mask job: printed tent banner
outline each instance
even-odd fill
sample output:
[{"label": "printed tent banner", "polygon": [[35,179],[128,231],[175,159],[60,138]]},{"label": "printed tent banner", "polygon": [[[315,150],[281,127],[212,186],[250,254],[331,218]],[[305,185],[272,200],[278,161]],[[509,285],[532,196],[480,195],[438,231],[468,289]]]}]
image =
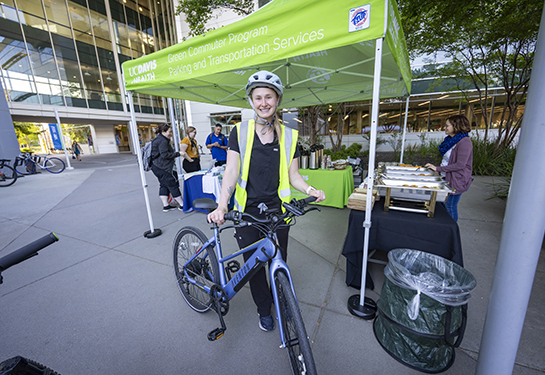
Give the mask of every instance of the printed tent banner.
[{"label": "printed tent banner", "polygon": [[395,1],[376,0],[368,1],[351,0],[327,1],[305,0],[275,0],[240,21],[143,57],[122,63],[126,90],[144,94],[239,107],[249,107],[245,94],[245,85],[250,74],[258,70],[268,70],[278,74],[285,87],[284,98],[281,107],[290,108],[341,102],[367,100],[372,99],[375,52],[375,39],[384,37],[380,94],[381,99],[410,95],[411,73],[405,41]]}]

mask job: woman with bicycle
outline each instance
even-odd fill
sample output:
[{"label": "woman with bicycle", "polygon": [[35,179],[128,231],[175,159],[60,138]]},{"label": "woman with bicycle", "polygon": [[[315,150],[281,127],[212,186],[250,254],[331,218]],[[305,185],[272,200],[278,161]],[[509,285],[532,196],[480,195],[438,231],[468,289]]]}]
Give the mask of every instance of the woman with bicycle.
[{"label": "woman with bicycle", "polygon": [[[224,216],[228,211],[228,203],[232,194],[235,193],[235,210],[246,212],[259,218],[265,218],[265,210],[284,210],[281,203],[290,201],[290,185],[298,190],[316,198],[316,202],[324,201],[325,193],[307,184],[299,172],[298,163],[299,152],[297,146],[298,132],[281,124],[277,116],[276,111],[282,100],[283,88],[281,81],[276,74],[266,71],[259,71],[251,75],[246,86],[246,92],[250,105],[255,112],[254,119],[237,124],[231,132],[229,139],[226,168],[224,173],[221,194],[217,209],[208,215],[208,221],[222,225],[225,221]],[[271,315],[272,297],[266,276],[265,268],[261,268],[250,281],[250,289],[259,314],[259,327],[266,332],[274,329],[274,321]],[[261,232],[251,227],[236,228],[235,234],[239,247],[243,248],[262,238]],[[286,262],[289,227],[276,232],[282,257]],[[244,252],[244,261],[248,260],[252,255]]]}]

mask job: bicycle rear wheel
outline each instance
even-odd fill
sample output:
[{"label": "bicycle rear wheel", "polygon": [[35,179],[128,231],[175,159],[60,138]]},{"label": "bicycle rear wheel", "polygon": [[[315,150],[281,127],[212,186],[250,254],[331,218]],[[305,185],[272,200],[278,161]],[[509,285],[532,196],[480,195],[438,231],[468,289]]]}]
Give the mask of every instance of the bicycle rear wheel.
[{"label": "bicycle rear wheel", "polygon": [[278,271],[275,276],[275,284],[277,289],[278,295],[281,322],[286,342],[286,347],[288,354],[292,371],[294,375],[306,374],[315,375],[316,371],[315,365],[310,345],[300,310],[289,281],[284,272]]},{"label": "bicycle rear wheel", "polygon": [[57,173],[61,173],[65,169],[65,165],[63,161],[60,159],[56,157],[50,157],[52,158],[47,158],[45,161],[45,167],[49,172],[57,174]]},{"label": "bicycle rear wheel", "polygon": [[197,312],[205,312],[209,310],[212,304],[212,297],[203,288],[190,282],[184,272],[184,266],[195,254],[199,254],[185,268],[188,275],[200,285],[211,287],[216,281],[219,285],[219,274],[217,258],[213,248],[202,249],[203,244],[207,241],[206,236],[199,229],[192,227],[184,227],[176,234],[173,246],[173,260],[174,270],[178,286],[183,297],[190,307]]},{"label": "bicycle rear wheel", "polygon": [[32,159],[28,158],[26,159],[16,159],[15,165],[15,169],[17,173],[24,175],[27,175],[35,173],[36,169],[36,165],[34,161]]},{"label": "bicycle rear wheel", "polygon": [[1,165],[3,166],[0,166],[0,187],[6,187],[12,185],[17,179],[17,174],[13,168],[9,166],[5,165]]}]

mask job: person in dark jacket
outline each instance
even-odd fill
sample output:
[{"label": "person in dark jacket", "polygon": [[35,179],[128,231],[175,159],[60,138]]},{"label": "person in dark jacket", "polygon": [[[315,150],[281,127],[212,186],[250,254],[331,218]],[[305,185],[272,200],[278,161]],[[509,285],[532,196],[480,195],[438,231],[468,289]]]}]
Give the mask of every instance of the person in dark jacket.
[{"label": "person in dark jacket", "polygon": [[439,146],[439,150],[442,155],[442,162],[439,167],[429,163],[424,166],[442,174],[455,193],[448,196],[445,206],[450,215],[457,221],[458,219],[458,213],[457,206],[462,194],[468,190],[473,180],[472,175],[473,148],[471,140],[468,135],[471,130],[470,124],[467,118],[463,115],[454,115],[447,119],[445,125],[445,134],[447,135],[444,140]]},{"label": "person in dark jacket", "polygon": [[[159,191],[159,196],[163,204],[163,212],[167,212],[176,208],[183,212],[183,203],[179,185],[177,173],[173,169],[175,158],[180,156],[180,152],[175,152],[170,143],[170,139],[172,136],[172,130],[171,125],[165,123],[158,126],[156,130],[156,137],[152,142],[152,149],[151,153],[152,163],[152,171],[157,178],[160,184]],[[176,202],[178,202],[179,206],[172,206],[168,201],[168,197],[169,193]]]}]

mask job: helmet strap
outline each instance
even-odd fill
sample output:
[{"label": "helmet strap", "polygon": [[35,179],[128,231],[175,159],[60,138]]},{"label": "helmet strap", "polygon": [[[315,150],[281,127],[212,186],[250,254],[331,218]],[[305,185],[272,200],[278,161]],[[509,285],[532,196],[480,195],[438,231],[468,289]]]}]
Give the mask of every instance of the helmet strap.
[{"label": "helmet strap", "polygon": [[249,98],[248,96],[248,101],[250,105],[254,111],[256,117],[255,119],[256,123],[261,124],[259,125],[264,125],[264,127],[261,131],[262,136],[263,135],[265,134],[270,130],[268,129],[273,128],[276,117],[276,113],[273,117],[271,122],[270,123],[265,119],[258,115],[255,107],[254,106],[250,96]]}]

